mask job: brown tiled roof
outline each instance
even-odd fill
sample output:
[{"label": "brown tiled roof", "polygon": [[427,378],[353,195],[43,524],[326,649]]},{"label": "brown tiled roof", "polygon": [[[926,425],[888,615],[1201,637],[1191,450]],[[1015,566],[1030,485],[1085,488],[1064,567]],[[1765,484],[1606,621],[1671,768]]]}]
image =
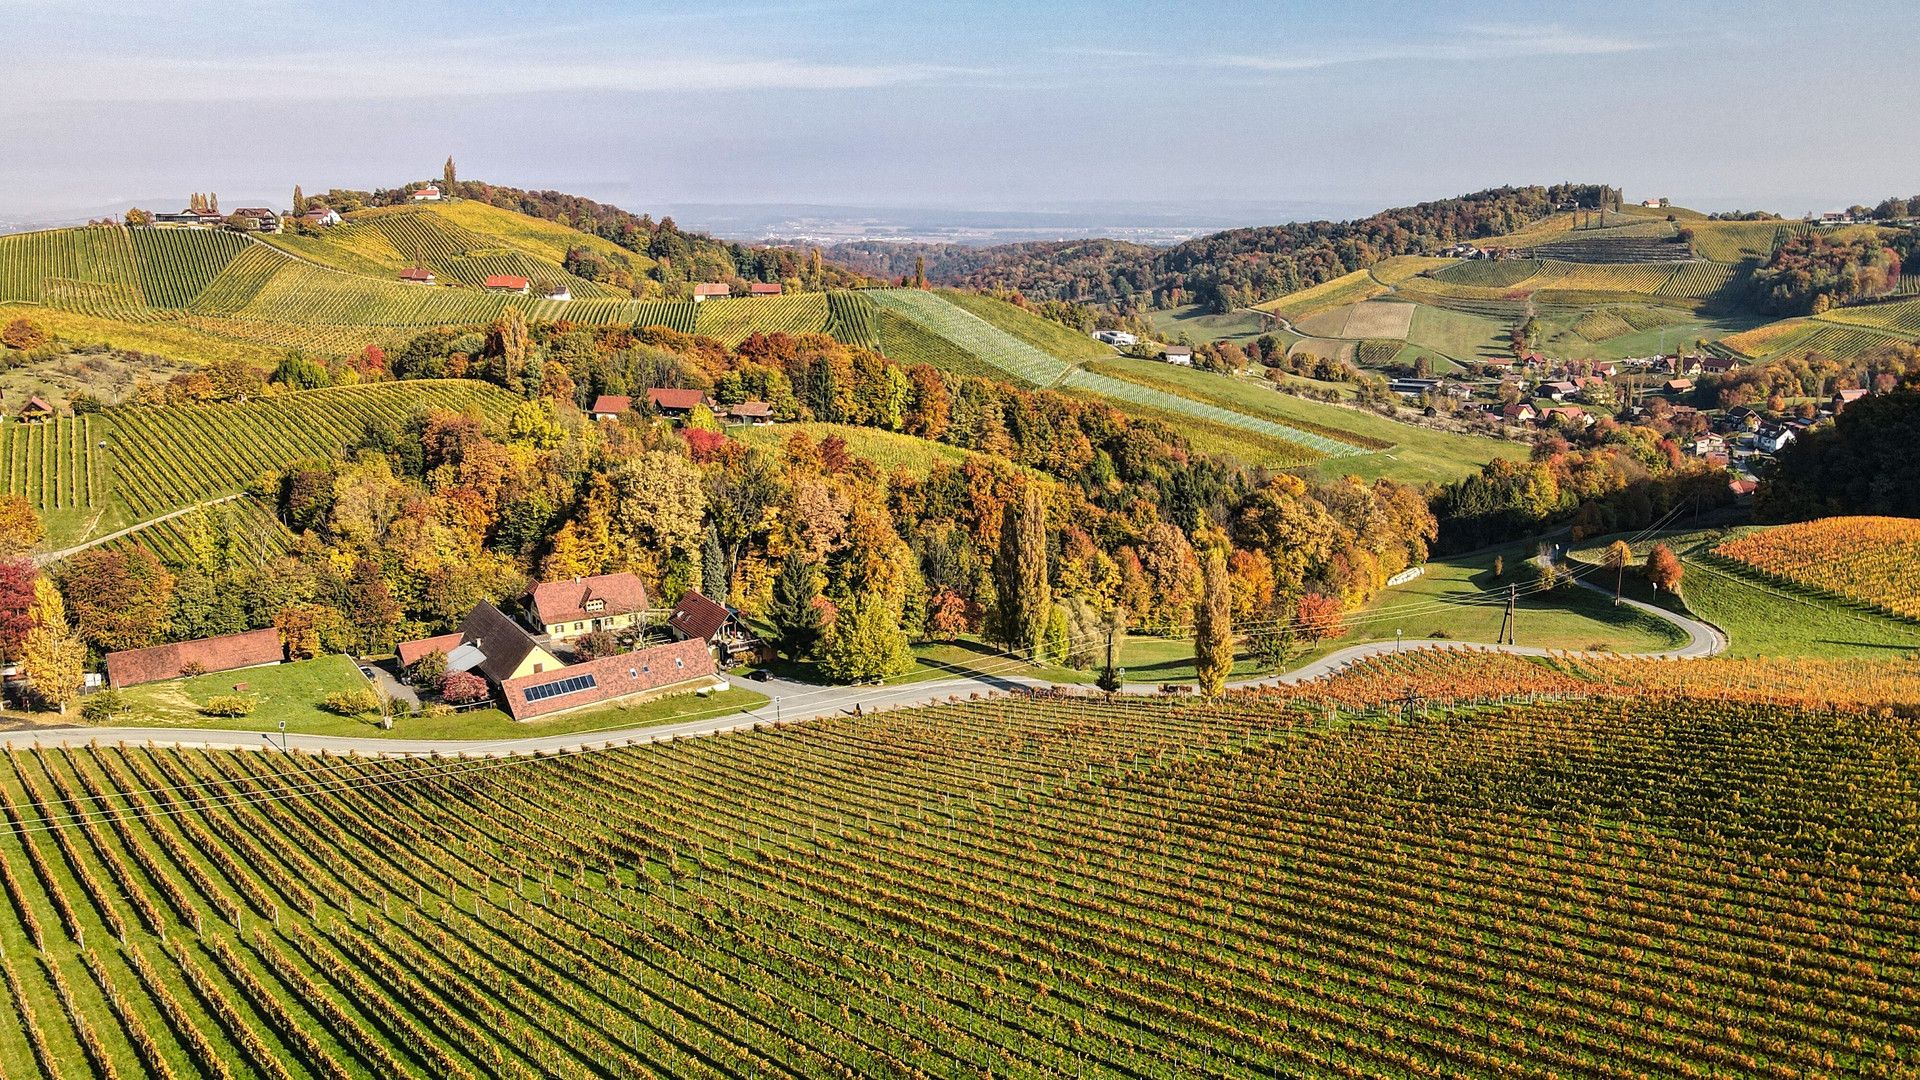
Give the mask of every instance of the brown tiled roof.
[{"label": "brown tiled roof", "polygon": [[622,395],[600,395],[595,400],[590,411],[594,414],[618,414],[626,412],[631,406],[631,397]]},{"label": "brown tiled roof", "polygon": [[[509,681],[500,684],[508,711],[518,721],[596,704],[697,679],[710,679],[715,673],[714,661],[704,641],[687,640],[603,658]],[[532,701],[527,698],[528,689],[591,675],[592,685]]]},{"label": "brown tiled roof", "polygon": [[769,403],[758,401],[748,401],[733,405],[729,411],[732,416],[737,417],[750,418],[771,417],[771,407]]},{"label": "brown tiled roof", "polygon": [[668,622],[673,630],[695,640],[708,641],[724,626],[729,616],[728,610],[697,591],[689,590],[680,600],[669,617]]},{"label": "brown tiled roof", "polygon": [[278,631],[272,627],[253,631],[132,650],[109,653],[105,658],[110,684],[119,688],[181,677],[183,668],[197,664],[208,673],[278,663],[284,656]]},{"label": "brown tiled roof", "polygon": [[434,275],[431,271],[423,268],[407,268],[399,271],[399,279],[409,281],[431,281]]},{"label": "brown tiled roof", "polygon": [[659,388],[650,388],[647,392],[649,402],[658,408],[674,410],[689,410],[705,401],[705,391],[689,389]]},{"label": "brown tiled roof", "polygon": [[31,396],[28,402],[23,408],[22,412],[31,412],[35,411],[52,412],[53,410],[52,406],[38,396]]},{"label": "brown tiled roof", "polygon": [[782,295],[783,289],[779,283],[752,283],[750,289],[751,295]]},{"label": "brown tiled roof", "polygon": [[[644,611],[649,603],[644,584],[632,573],[617,573],[556,582],[539,583],[529,589],[532,608],[538,620],[544,625]],[[605,602],[600,611],[588,610],[587,603],[597,599]]]},{"label": "brown tiled roof", "polygon": [[701,283],[693,285],[693,293],[696,297],[705,296],[725,297],[730,295],[731,291],[730,286],[724,283]]},{"label": "brown tiled roof", "polygon": [[474,646],[486,657],[477,668],[488,680],[497,684],[510,677],[516,668],[539,646],[524,628],[486,601],[480,601],[462,623],[460,634],[461,644]]},{"label": "brown tiled roof", "polygon": [[437,650],[443,653],[449,653],[461,643],[461,634],[457,631],[447,634],[402,642],[396,647],[400,666],[410,667],[425,656]]}]

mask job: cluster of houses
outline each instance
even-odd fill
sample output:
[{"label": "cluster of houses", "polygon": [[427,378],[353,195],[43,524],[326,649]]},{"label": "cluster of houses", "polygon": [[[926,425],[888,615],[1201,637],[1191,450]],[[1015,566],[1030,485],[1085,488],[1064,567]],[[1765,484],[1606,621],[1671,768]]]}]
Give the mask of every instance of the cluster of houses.
[{"label": "cluster of houses", "polygon": [[[762,401],[747,401],[725,406],[714,401],[701,389],[651,388],[646,391],[646,402],[662,416],[684,420],[697,407],[706,406],[717,418],[730,423],[766,426],[775,422],[770,403]],[[599,395],[588,410],[596,421],[615,420],[633,408],[633,397],[625,395]]]},{"label": "cluster of houses", "polygon": [[[528,720],[623,699],[726,688],[719,669],[740,658],[766,659],[767,648],[730,609],[691,590],[668,612],[653,611],[644,585],[633,574],[617,573],[533,585],[522,598],[522,618],[517,620],[485,600],[475,605],[456,632],[399,643],[396,657],[404,673],[435,652],[445,656],[447,672],[473,672],[488,681],[496,704],[517,720]],[[268,629],[111,653],[106,656],[106,682],[116,689],[199,674],[235,671],[281,663],[286,658],[278,630]],[[577,654],[576,645],[582,638],[605,630],[633,647],[597,658]]]},{"label": "cluster of houses", "polygon": [[[692,298],[695,304],[710,299],[724,299],[732,296],[732,286],[723,282],[695,283],[692,292]],[[748,296],[757,298],[783,295],[783,287],[780,283],[754,282],[749,284]]]}]

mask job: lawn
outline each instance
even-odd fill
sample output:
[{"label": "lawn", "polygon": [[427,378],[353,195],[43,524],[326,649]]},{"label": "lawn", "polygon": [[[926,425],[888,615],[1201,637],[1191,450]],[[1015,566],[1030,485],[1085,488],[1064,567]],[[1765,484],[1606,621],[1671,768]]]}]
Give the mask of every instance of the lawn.
[{"label": "lawn", "polygon": [[[1348,618],[1354,632],[1338,644],[1347,645],[1376,640],[1393,641],[1400,630],[1407,639],[1444,636],[1461,641],[1490,643],[1496,640],[1503,620],[1505,588],[1518,584],[1523,592],[1532,579],[1525,561],[1536,553],[1531,546],[1519,545],[1503,550],[1430,562],[1425,573],[1411,582],[1384,590],[1365,610]],[[1546,594],[1521,595],[1517,605],[1517,644],[1548,648],[1632,653],[1661,651],[1686,644],[1686,634],[1673,624],[1629,607],[1615,607],[1609,598],[1569,584]],[[1496,557],[1504,559],[1504,575],[1496,579],[1492,571]]]},{"label": "lawn", "polygon": [[[1173,411],[1107,397],[1092,391],[1068,388],[1059,392],[1116,408],[1130,415],[1161,422],[1184,438],[1190,447],[1205,454],[1236,460],[1245,464],[1279,469],[1294,468],[1318,459],[1319,455],[1306,447],[1261,433]],[[1127,360],[1123,362],[1168,366],[1155,361]],[[1208,400],[1191,394],[1181,394],[1194,400]],[[1089,371],[1104,366],[1088,364]]]},{"label": "lawn", "polygon": [[871,460],[885,473],[901,467],[917,477],[926,477],[937,462],[944,461],[956,465],[963,464],[970,455],[969,451],[946,444],[861,426],[808,422],[755,427],[737,427],[729,429],[729,435],[741,442],[777,453],[795,431],[804,432],[817,443],[830,436],[837,436],[845,441],[851,454]]},{"label": "lawn", "polygon": [[[277,732],[284,721],[288,733],[378,738],[503,740],[607,729],[641,727],[753,709],[768,699],[742,687],[706,696],[688,694],[631,703],[620,702],[540,720],[516,721],[496,708],[436,717],[400,717],[388,731],[375,718],[338,716],[320,707],[329,694],[368,686],[351,657],[336,655],[308,661],[203,675],[134,687],[121,693],[131,710],[105,722],[105,726],[147,726],[213,730]],[[260,700],[253,714],[237,718],[205,717],[198,708],[214,695],[234,694],[236,685]]]},{"label": "lawn", "polygon": [[1460,435],[1395,421],[1375,413],[1281,393],[1260,380],[1216,374],[1134,359],[1123,359],[1090,365],[1090,369],[1154,386],[1187,397],[1284,424],[1303,424],[1389,442],[1393,448],[1380,453],[1329,459],[1317,466],[1326,476],[1355,475],[1367,480],[1382,476],[1410,482],[1450,481],[1472,473],[1497,456],[1524,461],[1529,451],[1524,445],[1478,436]]},{"label": "lawn", "polygon": [[[1735,534],[1721,529],[1659,534],[1633,544],[1638,559],[1656,542],[1666,543],[1683,558],[1684,574],[1680,588],[1685,607],[1696,616],[1721,628],[1729,637],[1729,657],[1882,658],[1920,652],[1920,626],[1791,592],[1723,564],[1703,559],[1705,552]],[[1599,537],[1574,552],[1577,558],[1592,559],[1615,537]],[[1627,596],[1646,589],[1629,574]]]},{"label": "lawn", "polygon": [[1420,304],[1415,310],[1406,338],[1410,345],[1421,347],[1457,361],[1469,362],[1492,358],[1509,358],[1510,326],[1503,320]]},{"label": "lawn", "polygon": [[1556,354],[1579,359],[1619,360],[1627,357],[1651,355],[1664,350],[1670,352],[1685,348],[1691,349],[1696,340],[1716,341],[1723,337],[1753,329],[1771,321],[1765,317],[1749,314],[1723,314],[1710,316],[1689,316],[1685,321],[1622,335],[1596,343],[1576,343],[1580,340],[1569,336],[1556,343]]},{"label": "lawn", "polygon": [[1210,314],[1199,304],[1184,307],[1148,312],[1148,318],[1156,332],[1170,336],[1184,335],[1194,344],[1222,341],[1242,342],[1252,340],[1270,331],[1266,328],[1267,320],[1255,312],[1240,309],[1227,314]]}]

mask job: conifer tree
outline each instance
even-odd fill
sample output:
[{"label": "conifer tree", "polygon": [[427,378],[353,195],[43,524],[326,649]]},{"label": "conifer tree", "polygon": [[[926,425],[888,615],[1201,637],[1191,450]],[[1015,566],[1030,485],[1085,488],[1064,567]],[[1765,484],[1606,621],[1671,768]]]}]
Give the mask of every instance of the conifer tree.
[{"label": "conifer tree", "polygon": [[701,592],[709,599],[724,606],[728,602],[729,580],[727,562],[717,531],[709,526],[702,550],[702,581]]},{"label": "conifer tree", "polygon": [[1231,618],[1231,603],[1226,559],[1218,547],[1208,550],[1201,563],[1202,593],[1195,612],[1195,656],[1196,674],[1200,692],[1209,698],[1223,693],[1226,679],[1233,666],[1234,652]]},{"label": "conifer tree", "polygon": [[823,634],[823,615],[815,601],[819,595],[815,567],[799,549],[788,551],[772,586],[772,603],[767,613],[776,630],[778,648],[791,660],[800,660],[810,655]]},{"label": "conifer tree", "polygon": [[1052,606],[1049,583],[1046,538],[1046,511],[1038,486],[1029,484],[1022,498],[1010,504],[1004,509],[999,550],[994,561],[998,633],[1002,641],[1017,654],[1038,660]]},{"label": "conifer tree", "polygon": [[443,167],[443,183],[442,194],[451,198],[456,181],[456,170],[453,158],[449,155]]},{"label": "conifer tree", "polygon": [[296,184],[293,191],[292,204],[292,211],[295,216],[304,215],[307,209],[307,203],[301,186]]}]

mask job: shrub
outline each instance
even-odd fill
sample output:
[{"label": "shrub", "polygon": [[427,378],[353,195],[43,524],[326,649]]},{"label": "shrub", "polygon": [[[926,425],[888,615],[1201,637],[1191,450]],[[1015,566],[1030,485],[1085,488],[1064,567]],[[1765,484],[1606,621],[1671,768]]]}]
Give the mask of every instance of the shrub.
[{"label": "shrub", "polygon": [[36,320],[22,316],[5,323],[4,329],[0,329],[0,342],[11,348],[24,351],[38,348],[46,343],[48,339],[46,332]]},{"label": "shrub", "polygon": [[93,722],[102,722],[122,711],[125,703],[123,697],[117,690],[107,689],[89,696],[82,705],[81,712],[84,718]]},{"label": "shrub", "polygon": [[330,694],[323,703],[323,708],[338,715],[353,716],[381,712],[382,700],[371,688],[357,688]]},{"label": "shrub", "polygon": [[453,708],[445,703],[435,703],[422,704],[416,715],[423,717],[438,717],[448,715],[453,712]]},{"label": "shrub", "polygon": [[246,695],[218,695],[209,699],[200,709],[203,714],[216,717],[243,717],[253,713],[258,703],[257,697]]},{"label": "shrub", "polygon": [[191,677],[206,674],[207,670],[204,664],[198,661],[189,661],[181,666],[180,671],[181,677]]},{"label": "shrub", "polygon": [[598,629],[573,642],[573,651],[578,661],[586,661],[617,654],[621,651],[618,639],[610,632]]},{"label": "shrub", "polygon": [[443,681],[440,693],[444,701],[455,705],[468,703],[484,699],[490,692],[484,679],[469,672],[454,672],[448,674]]},{"label": "shrub", "polygon": [[418,686],[424,686],[437,692],[446,674],[447,656],[443,650],[434,649],[416,661],[411,670],[410,676],[413,683]]}]

